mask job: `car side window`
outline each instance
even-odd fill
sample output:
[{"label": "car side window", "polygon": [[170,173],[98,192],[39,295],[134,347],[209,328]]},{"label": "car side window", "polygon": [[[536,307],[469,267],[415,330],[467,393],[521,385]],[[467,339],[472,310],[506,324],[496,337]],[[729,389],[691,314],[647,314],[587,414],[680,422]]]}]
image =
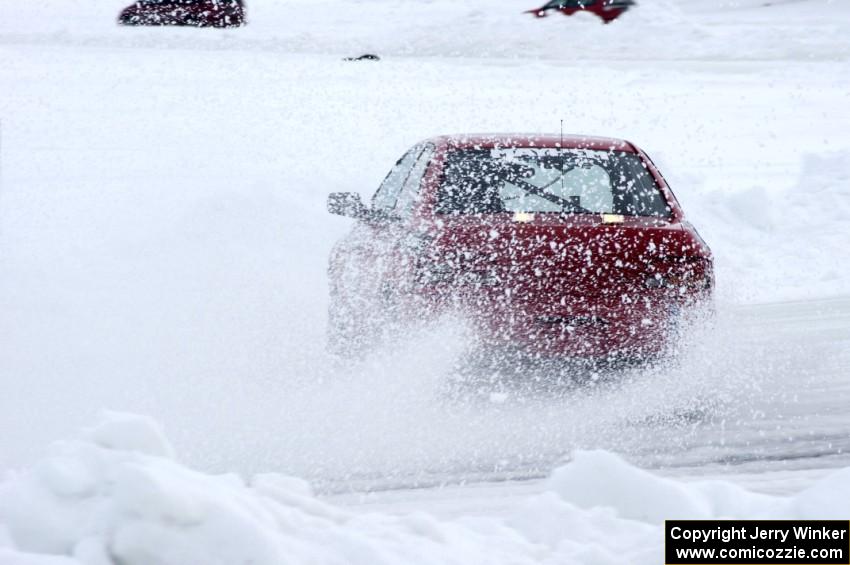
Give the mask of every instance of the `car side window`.
[{"label": "car side window", "polygon": [[376,192],[372,199],[372,206],[373,210],[379,210],[388,212],[394,210],[399,194],[404,186],[405,182],[414,166],[417,157],[422,150],[422,146],[417,146],[406,153],[394,166],[385,178]]},{"label": "car side window", "polygon": [[553,0],[546,5],[543,9],[579,8],[584,8],[592,6],[596,0]]},{"label": "car side window", "polygon": [[402,190],[398,198],[395,208],[396,215],[403,217],[408,217],[419,200],[421,184],[427,170],[428,166],[436,151],[436,149],[432,144],[428,144],[422,151],[403,186]]}]

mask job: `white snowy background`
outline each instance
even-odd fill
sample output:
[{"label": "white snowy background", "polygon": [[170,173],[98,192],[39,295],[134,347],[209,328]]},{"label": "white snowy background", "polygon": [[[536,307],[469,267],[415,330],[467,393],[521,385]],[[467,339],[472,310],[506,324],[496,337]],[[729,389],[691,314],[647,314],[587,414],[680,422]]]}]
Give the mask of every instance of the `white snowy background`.
[{"label": "white snowy background", "polygon": [[[850,356],[850,3],[843,0],[647,0],[608,27],[588,16],[532,19],[523,0],[259,0],[249,3],[249,25],[237,30],[127,29],[113,23],[123,1],[32,0],[0,3],[0,385],[0,470],[0,563],[400,563],[623,563],[659,563],[664,517],[849,517],[850,490],[847,453]],[[324,211],[326,192],[351,189],[369,196],[398,155],[418,140],[439,133],[495,131],[554,132],[562,119],[568,132],[626,137],[645,148],[660,165],[693,222],[716,253],[718,327],[699,336],[677,367],[629,377],[619,386],[493,403],[447,404],[438,391],[464,336],[454,324],[423,330],[358,364],[339,367],[323,353],[327,252],[351,224]],[[501,486],[431,488],[420,498],[410,487],[495,479],[535,479]],[[148,414],[155,420],[112,414],[90,431],[77,431],[99,420],[103,409]],[[342,56],[379,53],[381,62],[346,63]],[[396,495],[340,494],[404,486]],[[612,453],[661,471],[662,477],[639,470]],[[740,484],[777,495],[745,493]]]}]

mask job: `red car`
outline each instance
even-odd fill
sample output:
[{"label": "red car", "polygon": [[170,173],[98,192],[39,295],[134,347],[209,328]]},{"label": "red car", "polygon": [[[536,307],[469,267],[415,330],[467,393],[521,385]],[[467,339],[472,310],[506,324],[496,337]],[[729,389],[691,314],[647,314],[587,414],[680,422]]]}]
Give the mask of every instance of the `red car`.
[{"label": "red car", "polygon": [[339,353],[352,353],[371,343],[377,336],[400,323],[431,318],[449,310],[461,311],[471,320],[483,345],[547,358],[618,359],[648,359],[665,353],[684,309],[711,299],[714,267],[710,249],[687,221],[669,186],[646,154],[629,141],[584,136],[462,135],[431,138],[406,151],[384,180],[367,208],[356,193],[332,193],[328,199],[329,212],[357,219],[352,231],[334,247],[330,260],[330,346]]},{"label": "red car", "polygon": [[119,24],[128,25],[148,25],[161,26],[168,25],[224,28],[241,26],[245,24],[245,6],[243,0],[138,0],[120,12],[118,19]]},{"label": "red car", "polygon": [[624,13],[635,4],[634,0],[552,0],[540,8],[528,11],[537,17],[547,17],[549,10],[558,10],[563,14],[569,16],[579,12],[586,12],[594,14],[601,18],[603,22],[607,24],[616,19]]}]

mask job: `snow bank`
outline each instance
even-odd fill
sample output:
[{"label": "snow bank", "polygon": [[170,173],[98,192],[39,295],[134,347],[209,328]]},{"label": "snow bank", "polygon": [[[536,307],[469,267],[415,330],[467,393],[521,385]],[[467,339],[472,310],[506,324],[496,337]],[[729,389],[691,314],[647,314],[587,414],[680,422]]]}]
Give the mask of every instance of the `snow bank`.
[{"label": "snow bank", "polygon": [[738,293],[737,299],[747,302],[769,300],[796,299],[823,296],[839,296],[846,293],[850,279],[850,261],[840,259],[846,255],[846,218],[850,217],[850,152],[835,152],[821,155],[807,154],[802,157],[801,171],[796,182],[786,190],[760,184],[702,191],[689,197],[686,208],[704,236],[710,243],[717,259],[718,276],[728,291]]},{"label": "snow bank", "polygon": [[0,563],[63,563],[52,558],[36,559],[35,555],[66,556],[86,565],[132,564],[241,563],[268,564],[291,563],[460,563],[482,560],[497,562],[502,555],[517,562],[532,562],[534,547],[503,526],[493,525],[491,531],[439,523],[424,515],[399,518],[387,516],[360,516],[326,505],[312,496],[305,484],[295,479],[265,474],[246,482],[234,475],[209,476],[189,469],[162,455],[170,450],[153,423],[143,418],[111,415],[83,440],[55,445],[52,456],[25,472],[10,476],[0,487],[0,526],[7,535]]},{"label": "snow bank", "polygon": [[726,482],[680,483],[633,467],[607,452],[580,452],[548,480],[548,491],[530,498],[506,518],[486,517],[442,521],[421,512],[404,516],[352,513],[317,500],[303,481],[278,475],[259,475],[247,482],[235,475],[206,475],[184,467],[170,457],[171,447],[154,421],[138,416],[109,413],[100,424],[76,441],[55,444],[49,457],[26,471],[10,474],[0,485],[0,564],[39,565],[178,564],[381,563],[659,563],[662,540],[661,529],[663,518],[760,517],[813,518],[846,516],[850,509],[850,469],[838,472],[794,497],[781,498],[751,493]]}]

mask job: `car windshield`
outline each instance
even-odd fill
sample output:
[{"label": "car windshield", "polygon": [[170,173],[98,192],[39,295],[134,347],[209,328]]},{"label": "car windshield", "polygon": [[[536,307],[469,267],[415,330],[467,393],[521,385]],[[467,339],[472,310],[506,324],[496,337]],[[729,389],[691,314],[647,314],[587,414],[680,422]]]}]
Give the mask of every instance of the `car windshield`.
[{"label": "car windshield", "polygon": [[537,213],[566,213],[589,214],[606,213],[635,216],[669,217],[671,210],[655,181],[640,158],[635,154],[618,151],[542,148],[500,148],[496,149],[464,149],[450,151],[447,156],[442,182],[437,195],[436,212],[440,214],[474,214],[526,212]]}]

